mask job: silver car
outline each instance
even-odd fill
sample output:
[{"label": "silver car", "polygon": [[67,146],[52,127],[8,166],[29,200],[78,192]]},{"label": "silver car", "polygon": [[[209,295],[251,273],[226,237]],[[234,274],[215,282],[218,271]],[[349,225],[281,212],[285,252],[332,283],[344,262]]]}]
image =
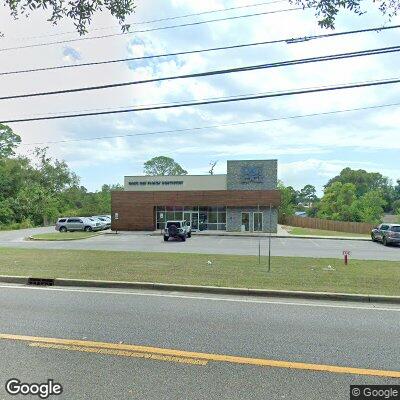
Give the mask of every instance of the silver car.
[{"label": "silver car", "polygon": [[96,221],[90,218],[84,217],[68,217],[64,218],[59,218],[56,224],[55,229],[61,232],[74,231],[84,231],[88,232],[93,231],[98,231],[103,229],[103,225],[98,221]]}]

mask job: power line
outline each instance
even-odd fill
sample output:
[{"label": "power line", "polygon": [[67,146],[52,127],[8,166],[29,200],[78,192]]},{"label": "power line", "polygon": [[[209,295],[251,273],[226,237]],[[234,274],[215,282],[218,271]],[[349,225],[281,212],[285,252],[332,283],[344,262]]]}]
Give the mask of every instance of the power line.
[{"label": "power line", "polygon": [[270,44],[285,43],[297,43],[302,42],[335,36],[341,36],[355,34],[366,33],[374,31],[393,29],[399,28],[400,25],[393,25],[395,26],[369,28],[358,30],[345,31],[327,34],[300,37],[298,38],[289,38],[243,44],[234,45],[187,51],[176,52],[138,57],[134,57],[110,60],[69,65],[54,66],[4,72],[0,72],[0,76],[8,75],[44,71],[91,66],[133,61],[145,60],[146,59],[166,57],[216,51],[233,49]]},{"label": "power line", "polygon": [[331,115],[342,113],[367,110],[370,109],[378,109],[382,108],[400,106],[400,103],[390,103],[388,104],[384,104],[354,108],[307,114],[294,115],[290,116],[265,119],[222,124],[188,128],[147,132],[120,135],[102,136],[90,138],[69,139],[56,141],[50,141],[27,143],[21,143],[22,146],[27,146],[49,144],[56,144],[87,141],[93,141],[110,139],[134,137],[149,136],[170,133],[177,133],[208,129],[214,129],[235,126],[247,125],[272,122],[286,120],[310,117],[318,116]]},{"label": "power line", "polygon": [[160,106],[136,108],[129,109],[86,113],[55,116],[17,119],[0,121],[0,123],[6,124],[11,123],[50,120],[91,116],[113,114],[126,113],[144,111],[150,111],[164,109],[168,109],[192,106],[204,105],[235,102],[240,101],[261,99],[313,93],[333,91],[340,90],[384,85],[400,83],[400,78],[376,81],[369,81],[360,83],[356,83],[318,88],[297,90],[270,94],[266,94],[250,96],[246,96],[239,98],[234,98],[204,101],[196,101],[178,104]]},{"label": "power line", "polygon": [[[187,14],[184,15],[174,16],[151,20],[126,23],[125,25],[143,25],[171,20],[181,19],[184,18],[209,14],[230,11],[240,9],[249,8],[272,4],[278,3],[287,2],[287,0],[276,0],[272,1],[258,3],[239,6],[220,9]],[[71,34],[76,34],[76,31],[70,31],[66,32],[62,32],[53,34],[41,35],[26,37],[17,37],[12,39],[22,40],[37,39],[48,37],[53,37]],[[120,28],[121,26],[114,25],[106,27],[92,29],[92,31],[96,31]]]},{"label": "power line", "polygon": [[211,20],[201,21],[182,24],[177,25],[173,25],[142,30],[137,30],[129,32],[122,32],[110,34],[88,37],[84,37],[72,39],[34,44],[12,47],[4,48],[0,49],[0,52],[22,49],[40,47],[51,45],[69,43],[88,40],[101,39],[119,36],[132,34],[139,33],[143,33],[161,30],[192,26],[200,25],[204,24],[229,20],[233,20],[242,18],[246,18],[264,15],[288,12],[295,11],[304,10],[304,7],[298,7],[294,8],[284,9],[262,12],[229,17],[219,18]]},{"label": "power line", "polygon": [[395,46],[383,48],[366,50],[355,52],[344,53],[300,59],[263,64],[219,70],[166,77],[147,79],[143,80],[117,83],[69,89],[52,91],[13,95],[0,97],[0,100],[5,100],[25,98],[60,94],[75,93],[79,92],[122,87],[140,84],[158,82],[170,80],[193,78],[226,74],[280,67],[298,65],[325,61],[329,61],[363,56],[374,55],[396,52],[400,51],[400,46]]}]

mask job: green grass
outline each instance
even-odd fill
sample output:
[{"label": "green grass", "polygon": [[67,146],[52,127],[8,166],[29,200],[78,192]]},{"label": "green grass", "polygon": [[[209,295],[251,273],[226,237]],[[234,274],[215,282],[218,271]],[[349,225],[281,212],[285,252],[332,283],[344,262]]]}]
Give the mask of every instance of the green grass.
[{"label": "green grass", "polygon": [[[108,251],[20,249],[2,248],[0,252],[0,275],[30,276],[48,278],[64,278],[135,281],[220,286],[316,291],[393,295],[400,295],[400,262],[382,261],[367,261],[351,260],[349,266],[344,266],[341,259],[322,259],[291,257],[272,257],[272,271],[268,273],[266,267],[267,259],[263,257],[259,266],[257,256],[242,256],[187,254],[129,252]],[[324,270],[329,265],[333,267],[333,271]],[[213,264],[208,264],[209,259]]]},{"label": "green grass", "polygon": [[99,233],[97,232],[86,232],[82,231],[84,232],[58,232],[50,233],[36,234],[31,236],[34,240],[53,241],[62,241],[77,240],[84,239],[99,235]]},{"label": "green grass", "polygon": [[291,227],[290,229],[289,227],[290,233],[290,234],[295,235],[302,235],[323,236],[328,236],[349,237],[362,237],[367,238],[371,236],[367,234],[365,234],[349,233],[336,231],[332,231],[315,229],[296,227]]}]

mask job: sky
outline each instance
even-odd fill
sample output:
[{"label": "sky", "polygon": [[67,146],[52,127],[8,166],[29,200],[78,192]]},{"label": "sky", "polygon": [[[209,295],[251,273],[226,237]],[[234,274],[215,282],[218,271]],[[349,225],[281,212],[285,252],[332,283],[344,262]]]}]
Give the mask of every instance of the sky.
[{"label": "sky", "polygon": [[[35,122],[11,123],[11,128],[23,138],[17,153],[29,155],[35,146],[48,146],[50,156],[65,160],[89,190],[99,190],[103,184],[123,183],[123,175],[143,175],[143,162],[153,157],[161,155],[172,157],[191,174],[207,174],[212,161],[217,161],[215,173],[226,173],[226,159],[278,159],[278,176],[284,183],[299,189],[308,184],[315,185],[320,195],[325,183],[346,167],[379,172],[395,181],[400,177],[400,163],[399,106],[289,119],[287,117],[395,103],[400,102],[398,96],[399,84],[373,87],[170,109]],[[319,28],[314,10],[299,10],[210,23],[192,26],[133,33],[104,38],[12,50],[5,48],[79,38],[70,22],[64,21],[55,27],[47,21],[49,14],[38,10],[28,18],[23,17],[15,21],[3,6],[0,10],[0,31],[5,35],[0,40],[0,73],[14,70],[126,58],[312,35],[332,32]],[[91,110],[126,108],[142,105],[185,101],[315,87],[398,77],[399,53],[388,54],[222,75],[159,82],[86,92],[0,101],[0,120]],[[186,74],[398,45],[399,29],[289,44],[283,43],[212,52],[157,58],[104,65],[12,75],[0,75],[0,96],[73,88]],[[150,1],[137,0],[135,13],[126,19],[137,30],[141,30],[260,12],[286,9],[293,7],[286,1],[229,11],[225,8],[261,3],[255,0],[154,0]],[[336,22],[336,31],[341,31],[399,24],[400,18],[387,19],[378,12],[376,6],[364,1],[365,14],[358,16],[348,11],[342,12]],[[121,32],[117,21],[105,12],[95,16],[87,37]],[[285,119],[261,123],[210,128],[128,137],[124,136],[277,118]],[[150,20],[220,9],[225,11],[160,22],[143,24]],[[104,140],[77,141],[77,139],[92,139],[100,136],[111,136]]]}]

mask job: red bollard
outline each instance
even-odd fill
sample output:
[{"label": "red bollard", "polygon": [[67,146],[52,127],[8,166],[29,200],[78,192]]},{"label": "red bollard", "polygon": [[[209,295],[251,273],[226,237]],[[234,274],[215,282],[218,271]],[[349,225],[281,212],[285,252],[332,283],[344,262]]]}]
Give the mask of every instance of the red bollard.
[{"label": "red bollard", "polygon": [[348,256],[350,255],[350,251],[349,250],[345,250],[343,251],[344,259],[344,264],[347,265],[348,265]]}]

